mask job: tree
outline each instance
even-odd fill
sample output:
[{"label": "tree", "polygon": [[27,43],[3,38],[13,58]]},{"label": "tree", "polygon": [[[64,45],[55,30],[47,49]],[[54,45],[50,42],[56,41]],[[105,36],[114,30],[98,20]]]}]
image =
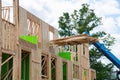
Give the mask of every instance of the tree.
[{"label": "tree", "polygon": [[89,5],[87,4],[82,4],[82,7],[79,11],[75,10],[74,11],[72,15],[70,16],[72,16],[72,20],[75,22],[73,23],[78,25],[76,26],[75,24],[74,28],[76,29],[77,33],[81,34],[86,31],[88,32],[92,30],[97,26],[101,24],[101,18],[99,18],[95,15],[94,10],[90,9],[89,10]]},{"label": "tree", "polygon": [[106,65],[101,62],[100,58],[103,57],[103,54],[98,51],[94,46],[90,51],[90,64],[91,68],[95,69],[96,71],[97,80],[101,80],[108,79],[110,78],[110,74],[113,68],[114,67],[112,63],[110,63]]},{"label": "tree", "polygon": [[72,26],[70,17],[69,13],[63,13],[63,17],[62,15],[59,19],[59,30],[60,28],[59,32],[60,36],[64,36],[64,37],[73,35],[74,34],[73,31],[73,26]]},{"label": "tree", "polygon": [[[91,68],[95,69],[96,71],[97,80],[102,80],[111,78],[110,77],[110,73],[112,72],[114,65],[112,63],[106,64],[108,65],[103,64],[100,60],[103,56],[104,58],[104,55],[98,51],[98,49],[94,47],[93,46],[90,50],[90,64]],[[103,41],[102,39],[103,42],[110,51],[109,46],[112,46],[114,44],[115,38],[111,37],[109,33],[108,35]],[[105,36],[107,34],[104,32],[98,32],[94,34],[92,34],[92,36],[100,38],[101,37]]]},{"label": "tree", "polygon": [[[70,15],[69,13],[64,13],[63,16],[62,15],[59,19],[59,30],[60,36],[64,36],[63,37],[74,35],[77,34],[81,34],[85,32],[90,32],[95,28],[102,24],[101,21],[101,17],[97,17],[95,13],[94,14],[94,10],[90,9],[89,10],[89,5],[87,4],[82,4],[82,8],[79,10],[74,10],[73,14]],[[97,73],[97,80],[103,80],[109,78],[109,74],[113,67],[113,64],[111,63],[107,65],[103,64],[100,60],[101,57],[103,57],[103,54],[98,51],[95,47],[92,47],[90,50],[90,64],[91,68],[95,69]],[[110,34],[106,37],[107,38],[103,40],[103,42],[109,49],[109,45],[110,47],[113,43],[114,45],[115,38],[111,37]],[[100,31],[92,34],[91,35],[91,36],[100,38],[108,34],[103,31]]]}]

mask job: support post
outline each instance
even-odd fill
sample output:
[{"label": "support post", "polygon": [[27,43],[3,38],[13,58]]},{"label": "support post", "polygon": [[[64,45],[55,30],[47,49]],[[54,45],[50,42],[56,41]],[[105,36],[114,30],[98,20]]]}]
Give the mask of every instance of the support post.
[{"label": "support post", "polygon": [[19,42],[18,44],[19,36],[19,0],[13,0],[13,13],[14,17],[13,18],[14,20],[13,21],[15,25],[15,29],[16,33],[15,42],[16,46],[15,44],[15,55],[13,59],[13,80],[19,80]]},{"label": "support post", "polygon": [[0,80],[1,80],[1,69],[2,57],[2,49],[1,51],[2,47],[1,49],[2,45],[2,11],[1,0],[0,1]]}]

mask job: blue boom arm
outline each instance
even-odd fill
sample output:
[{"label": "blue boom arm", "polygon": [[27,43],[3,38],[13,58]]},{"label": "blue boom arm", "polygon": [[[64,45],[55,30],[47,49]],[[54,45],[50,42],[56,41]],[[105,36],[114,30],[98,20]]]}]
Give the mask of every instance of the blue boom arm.
[{"label": "blue boom arm", "polygon": [[116,56],[115,57],[111,51],[110,53],[110,50],[105,47],[104,44],[99,43],[101,42],[97,42],[92,44],[102,53],[115,65],[116,65],[116,68],[117,66],[120,70],[120,61]]}]

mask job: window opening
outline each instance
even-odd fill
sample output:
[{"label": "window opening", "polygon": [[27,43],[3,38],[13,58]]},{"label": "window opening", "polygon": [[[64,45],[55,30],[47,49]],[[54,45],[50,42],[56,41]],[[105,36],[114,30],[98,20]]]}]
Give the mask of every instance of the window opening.
[{"label": "window opening", "polygon": [[51,80],[56,80],[56,60],[53,56],[51,59]]},{"label": "window opening", "polygon": [[2,53],[2,62],[1,66],[2,64],[1,69],[1,80],[12,80],[13,76],[13,56],[8,54]]},{"label": "window opening", "polygon": [[54,36],[53,32],[49,31],[49,40],[53,40],[53,34]]},{"label": "window opening", "polygon": [[2,3],[2,19],[3,19],[9,22],[14,23],[14,19],[13,14],[14,16],[13,5],[13,0],[3,0],[1,1]]},{"label": "window opening", "polygon": [[48,77],[48,66],[47,68],[48,64],[48,56],[46,55],[42,55],[41,58],[41,66],[42,70],[41,71],[42,77],[43,79],[47,79]]},{"label": "window opening", "polygon": [[83,55],[85,55],[85,44],[83,44]]},{"label": "window opening", "polygon": [[78,79],[79,77],[79,66],[74,64],[73,65],[73,78]]}]

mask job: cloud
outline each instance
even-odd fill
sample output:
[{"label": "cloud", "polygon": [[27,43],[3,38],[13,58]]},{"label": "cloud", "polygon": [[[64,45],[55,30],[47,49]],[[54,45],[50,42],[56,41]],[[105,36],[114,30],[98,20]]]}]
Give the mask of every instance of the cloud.
[{"label": "cloud", "polygon": [[89,1],[87,0],[50,0],[52,1],[44,0],[29,0],[29,5],[27,0],[20,0],[20,5],[24,7],[28,10],[41,18],[50,24],[56,27],[58,27],[58,23],[59,15],[60,17],[63,13],[64,12],[68,12],[70,13],[74,11],[72,10],[79,9],[81,8],[81,6],[82,3],[86,3]]},{"label": "cloud", "polygon": [[119,24],[120,20],[120,16],[119,18],[120,14],[120,5],[117,0],[108,0],[110,1],[104,0],[92,0],[90,4],[91,6],[91,8],[93,8],[95,12],[97,15],[97,16],[102,17],[102,21],[103,25],[100,26],[93,31],[99,30],[104,31],[111,34],[120,33],[119,28],[120,30],[120,27],[117,26],[120,26],[120,22]]},{"label": "cloud", "polygon": [[112,34],[119,33],[119,29],[118,28],[117,23],[113,17],[102,17],[102,23],[104,24],[97,27],[93,30],[93,32],[104,31],[107,33]]},{"label": "cloud", "polygon": [[120,6],[117,0],[108,0],[110,1],[104,0],[93,0],[91,3],[91,5],[95,10],[98,15],[104,16],[113,15],[120,14],[120,9],[119,8]]},{"label": "cloud", "polygon": [[[120,34],[113,34],[111,35],[115,37],[113,38],[116,38],[115,44],[109,48],[112,50],[110,51],[115,57],[119,59],[120,57],[120,48],[119,50],[120,46]],[[105,57],[103,57],[102,56],[101,61],[105,64],[111,63],[111,61]],[[117,67],[114,68],[117,69]]]},{"label": "cloud", "polygon": [[2,6],[6,6],[7,5],[12,6],[12,2],[13,4],[12,0],[2,0]]},{"label": "cloud", "polygon": [[109,48],[111,48],[114,55],[119,59],[120,57],[120,34],[112,34],[112,37],[113,35],[116,39],[116,40],[114,45]]},{"label": "cloud", "polygon": [[116,18],[117,26],[120,27],[120,16]]},{"label": "cloud", "polygon": [[117,29],[116,26],[116,22],[115,22],[113,17],[110,17],[108,18],[104,16],[108,16],[113,15],[120,14],[119,4],[118,4],[117,0],[112,0],[108,1],[104,0],[50,0],[52,1],[44,0],[29,0],[29,5],[27,0],[20,0],[20,5],[24,7],[31,12],[39,17],[43,20],[55,27],[58,28],[58,22],[59,16],[60,16],[64,13],[62,12],[67,12],[72,13],[73,11],[73,10],[77,9],[77,10],[81,8],[81,4],[86,3],[90,3],[92,9],[95,9],[95,13],[96,12],[98,16],[103,17],[103,25],[100,30],[102,30],[106,31],[110,33],[115,33]]},{"label": "cloud", "polygon": [[[91,2],[91,8],[95,9],[95,13],[97,13],[97,17],[98,16],[102,17],[102,23],[104,24],[94,29],[94,31],[98,31],[99,30],[104,31],[111,34],[112,36],[116,38],[115,44],[114,45],[110,47],[111,51],[113,54],[114,55],[119,59],[120,57],[120,53],[119,55],[120,49],[119,50],[120,46],[120,30],[119,32],[120,28],[120,4],[116,1],[118,0],[108,0],[110,1],[104,0],[95,0]],[[111,62],[107,59],[106,58],[102,59],[102,62],[106,64],[106,63],[110,63]]]}]

